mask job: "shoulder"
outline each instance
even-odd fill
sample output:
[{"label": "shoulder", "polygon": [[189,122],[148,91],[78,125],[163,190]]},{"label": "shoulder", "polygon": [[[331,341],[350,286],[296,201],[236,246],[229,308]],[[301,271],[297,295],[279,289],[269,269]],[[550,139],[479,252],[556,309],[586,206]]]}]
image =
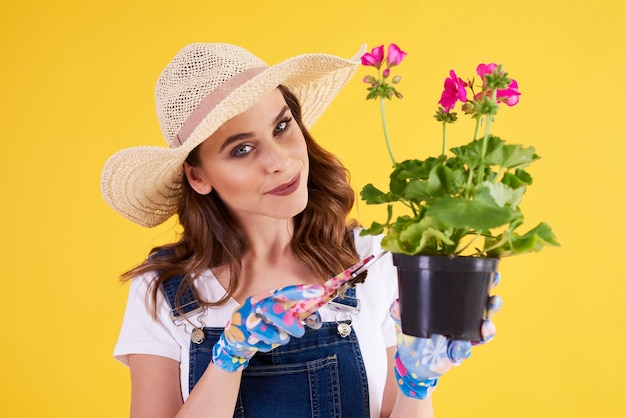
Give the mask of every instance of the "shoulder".
[{"label": "shoulder", "polygon": [[158,275],[156,272],[146,272],[138,275],[131,279],[129,289],[125,319],[136,320],[144,320],[152,321],[155,319],[159,320],[163,317],[168,319],[170,310],[169,304],[162,289],[154,289],[159,286]]},{"label": "shoulder", "polygon": [[373,254],[382,251],[380,244],[383,238],[383,235],[360,235],[364,228],[355,228],[351,231],[354,235],[354,242],[356,249],[360,256],[364,256],[367,253]]},{"label": "shoulder", "polygon": [[146,272],[148,273],[143,273],[136,276],[131,279],[130,282],[129,296],[133,297],[138,296],[142,296],[145,298],[150,292],[157,284],[158,276],[156,272]]},{"label": "shoulder", "polygon": [[373,254],[377,254],[382,251],[381,243],[383,236],[381,235],[369,235],[361,236],[360,234],[363,228],[355,228],[353,231],[356,249],[359,255],[363,257]]},{"label": "shoulder", "polygon": [[[374,263],[368,270],[368,274],[365,283],[368,285],[364,287],[371,291],[377,292],[380,291],[384,294],[388,294],[392,297],[397,293],[397,272],[392,260],[391,254],[388,253],[379,260]],[[360,257],[363,258],[372,255],[379,255],[383,250],[381,247],[382,235],[370,235],[360,236],[361,227],[354,230],[355,238],[355,245]]]},{"label": "shoulder", "polygon": [[152,290],[156,283],[156,275],[152,273],[146,273],[137,276],[131,280],[126,307],[119,336],[114,351],[114,356],[124,364],[128,364],[128,354],[148,354],[161,356],[180,361],[181,338],[178,334],[177,326],[169,319],[170,308],[161,292],[157,292],[155,301],[152,297]]}]

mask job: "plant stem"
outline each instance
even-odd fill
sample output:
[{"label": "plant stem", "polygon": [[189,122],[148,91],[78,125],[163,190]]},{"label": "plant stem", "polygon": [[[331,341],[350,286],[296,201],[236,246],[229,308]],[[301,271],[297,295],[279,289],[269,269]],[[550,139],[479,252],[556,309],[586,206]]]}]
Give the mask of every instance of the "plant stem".
[{"label": "plant stem", "polygon": [[481,153],[481,158],[482,160],[486,156],[488,140],[489,140],[490,131],[491,123],[493,118],[492,115],[488,115],[485,126],[485,130],[484,139],[482,146]]},{"label": "plant stem", "polygon": [[[485,131],[483,141],[481,152],[479,169],[478,172],[479,177],[478,180],[480,184],[484,179],[484,161],[487,151],[487,146],[489,141],[491,124],[493,120],[494,114],[487,114],[486,117]],[[497,99],[497,90],[493,88],[492,99],[495,103]]]},{"label": "plant stem", "polygon": [[447,125],[445,121],[445,119],[442,123],[443,127],[443,143],[441,155],[444,156],[446,155],[447,145]]},{"label": "plant stem", "polygon": [[491,122],[491,115],[488,115],[485,127],[485,132],[482,145],[480,158],[480,162],[477,174],[478,175],[477,179],[479,184],[484,180],[484,162],[487,151],[487,145],[489,141],[489,134]]},{"label": "plant stem", "polygon": [[477,119],[474,134],[474,140],[477,140],[478,138],[479,133],[481,125],[482,125],[482,116],[479,115],[479,117]]},{"label": "plant stem", "polygon": [[464,246],[459,250],[455,251],[455,255],[459,255],[469,247],[480,235],[481,234],[475,233],[472,239]]},{"label": "plant stem", "polygon": [[469,200],[470,196],[469,194],[471,189],[471,183],[472,185],[474,171],[470,169],[469,171],[468,178],[465,189],[465,198]]},{"label": "plant stem", "polygon": [[507,238],[504,233],[503,236],[500,240],[496,242],[492,245],[483,249],[483,252],[486,253],[502,246],[509,240]]},{"label": "plant stem", "polygon": [[410,201],[407,201],[403,199],[400,199],[399,202],[404,205],[412,211],[413,215],[417,217],[419,214],[418,209],[416,209],[414,203]]},{"label": "plant stem", "polygon": [[392,150],[388,132],[387,127],[386,118],[385,107],[384,103],[385,99],[381,97],[379,103],[380,101],[380,106],[381,116],[384,134],[387,147],[390,157],[394,166],[396,165],[396,161]]},{"label": "plant stem", "polygon": [[[469,194],[471,189],[471,185],[473,180],[474,170],[470,168],[464,194],[466,199],[470,198]],[[479,114],[477,118],[476,117],[476,122],[473,139],[475,142],[478,138],[480,132],[480,128],[482,124],[482,115]],[[481,170],[483,169],[479,169],[479,174]]]}]

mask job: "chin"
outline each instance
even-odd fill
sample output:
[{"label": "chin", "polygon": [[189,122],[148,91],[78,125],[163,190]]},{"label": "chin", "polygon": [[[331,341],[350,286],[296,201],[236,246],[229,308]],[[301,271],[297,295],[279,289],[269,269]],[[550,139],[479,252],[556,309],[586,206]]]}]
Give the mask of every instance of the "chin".
[{"label": "chin", "polygon": [[308,205],[308,191],[305,187],[304,193],[299,193],[295,195],[293,201],[289,205],[291,214],[290,217],[294,217],[300,214],[305,210]]},{"label": "chin", "polygon": [[293,217],[300,214],[301,213],[305,210],[308,204],[308,193],[306,197],[299,202],[298,201],[294,207],[294,214],[291,216]]},{"label": "chin", "polygon": [[274,217],[284,219],[289,219],[298,215],[304,211],[308,204],[308,190],[305,186],[302,190],[298,190],[290,196],[282,198],[282,203],[275,203],[273,208],[269,209],[274,212]]}]

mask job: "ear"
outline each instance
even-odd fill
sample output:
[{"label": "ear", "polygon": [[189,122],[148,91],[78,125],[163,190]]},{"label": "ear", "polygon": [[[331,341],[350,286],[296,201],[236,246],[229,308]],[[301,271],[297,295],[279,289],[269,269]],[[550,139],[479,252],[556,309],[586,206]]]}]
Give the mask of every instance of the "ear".
[{"label": "ear", "polygon": [[198,194],[205,195],[209,194],[212,190],[212,186],[208,182],[205,177],[200,168],[190,166],[186,161],[183,164],[184,173],[188,181],[191,186]]}]

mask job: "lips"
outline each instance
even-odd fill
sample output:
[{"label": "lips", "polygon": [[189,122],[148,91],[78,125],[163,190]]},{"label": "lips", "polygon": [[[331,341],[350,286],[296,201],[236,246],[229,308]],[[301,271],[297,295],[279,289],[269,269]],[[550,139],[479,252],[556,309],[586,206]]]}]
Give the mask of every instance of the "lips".
[{"label": "lips", "polygon": [[300,182],[300,174],[298,173],[293,179],[286,183],[280,185],[275,188],[268,191],[267,194],[278,196],[283,196],[290,195],[298,189]]}]

